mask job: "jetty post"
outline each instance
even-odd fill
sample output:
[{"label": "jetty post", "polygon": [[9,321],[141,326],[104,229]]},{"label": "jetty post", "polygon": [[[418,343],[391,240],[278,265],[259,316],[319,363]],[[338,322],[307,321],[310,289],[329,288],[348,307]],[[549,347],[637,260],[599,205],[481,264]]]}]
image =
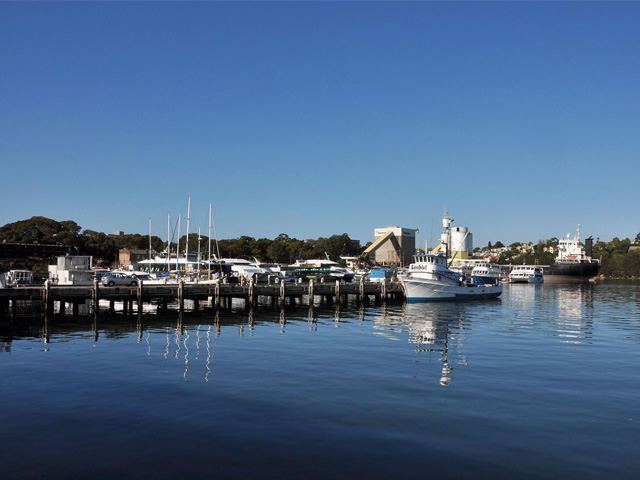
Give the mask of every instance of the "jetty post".
[{"label": "jetty post", "polygon": [[309,280],[308,295],[309,300],[309,305],[312,306],[314,305],[314,280],[312,279]]},{"label": "jetty post", "polygon": [[142,281],[138,281],[137,290],[137,309],[138,313],[141,313],[143,309],[143,300],[142,302],[143,294],[143,283]]},{"label": "jetty post", "polygon": [[254,290],[255,285],[253,277],[249,283],[249,295],[248,299],[249,305],[253,306],[257,303],[255,300],[254,295],[255,291]]},{"label": "jetty post", "polygon": [[178,286],[178,291],[179,311],[183,313],[184,307],[184,283],[182,278],[180,278]]},{"label": "jetty post", "polygon": [[93,304],[94,312],[97,313],[99,309],[99,283],[97,278],[94,278],[93,287]]}]

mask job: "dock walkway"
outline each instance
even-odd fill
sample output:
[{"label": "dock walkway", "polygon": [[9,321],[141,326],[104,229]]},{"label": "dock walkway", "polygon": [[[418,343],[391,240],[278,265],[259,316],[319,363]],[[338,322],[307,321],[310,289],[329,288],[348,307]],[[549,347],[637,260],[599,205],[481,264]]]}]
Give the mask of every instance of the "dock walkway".
[{"label": "dock walkway", "polygon": [[266,304],[276,307],[285,305],[287,301],[291,304],[301,304],[305,301],[312,306],[317,296],[329,303],[338,302],[346,303],[352,297],[359,301],[370,301],[372,296],[375,301],[404,298],[404,292],[399,282],[371,283],[342,283],[336,280],[335,284],[310,282],[303,284],[282,283],[264,285],[251,282],[245,285],[216,283],[209,284],[180,282],[176,284],[153,285],[145,285],[143,280],[138,286],[107,287],[96,283],[84,286],[64,285],[21,286],[12,288],[0,289],[0,316],[8,309],[15,314],[17,302],[24,301],[41,304],[45,313],[54,311],[54,302],[59,302],[59,312],[65,312],[67,303],[73,305],[73,314],[78,314],[79,306],[89,301],[93,303],[93,310],[97,312],[100,299],[109,301],[112,310],[116,301],[123,302],[124,311],[133,312],[134,304],[140,313],[144,303],[153,303],[167,307],[169,303],[178,303],[179,310],[183,311],[185,307],[185,300],[192,300],[194,309],[198,309],[201,302],[208,302],[214,309],[230,308],[233,299],[242,299],[248,309],[252,305]]}]

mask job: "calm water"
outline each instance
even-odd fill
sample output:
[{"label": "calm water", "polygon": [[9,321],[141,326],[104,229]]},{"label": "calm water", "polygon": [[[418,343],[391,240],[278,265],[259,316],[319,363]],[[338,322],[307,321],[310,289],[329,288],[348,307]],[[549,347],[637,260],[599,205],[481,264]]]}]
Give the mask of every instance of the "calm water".
[{"label": "calm water", "polygon": [[0,459],[4,478],[637,478],[640,460],[640,284],[600,284],[596,285],[515,285],[506,287],[502,299],[481,303],[423,304],[328,308],[289,307],[283,312],[260,308],[250,316],[241,310],[216,316],[210,312],[133,315],[101,314],[94,325],[92,317],[59,317],[45,324],[41,318],[20,317],[0,323],[1,422],[3,435]]}]

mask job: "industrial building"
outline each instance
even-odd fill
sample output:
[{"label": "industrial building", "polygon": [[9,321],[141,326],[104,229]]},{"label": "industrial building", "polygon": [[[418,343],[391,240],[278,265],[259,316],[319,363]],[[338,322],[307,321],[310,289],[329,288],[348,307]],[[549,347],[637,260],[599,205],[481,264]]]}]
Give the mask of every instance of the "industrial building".
[{"label": "industrial building", "polygon": [[377,264],[392,264],[401,266],[405,266],[412,262],[412,258],[415,252],[416,246],[416,235],[417,229],[412,229],[395,226],[391,226],[384,228],[376,228],[374,232],[375,241],[362,254],[368,258],[369,262]]}]

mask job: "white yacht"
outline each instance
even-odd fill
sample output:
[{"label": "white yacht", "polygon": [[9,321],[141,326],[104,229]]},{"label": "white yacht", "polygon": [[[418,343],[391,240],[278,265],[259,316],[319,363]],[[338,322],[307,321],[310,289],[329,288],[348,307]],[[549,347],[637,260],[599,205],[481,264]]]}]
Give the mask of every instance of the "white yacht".
[{"label": "white yacht", "polygon": [[234,281],[236,280],[240,281],[244,280],[248,281],[253,279],[256,282],[268,282],[269,276],[274,274],[269,269],[261,267],[245,259],[235,258],[222,258],[220,259],[212,259],[208,264],[208,268],[218,270],[230,280]]},{"label": "white yacht", "polygon": [[544,281],[543,271],[542,267],[536,266],[520,265],[522,266],[515,266],[510,273],[508,279],[509,283],[543,283]]},{"label": "white yacht", "polygon": [[161,274],[165,274],[168,272],[175,272],[179,271],[190,272],[194,272],[198,270],[199,263],[195,254],[189,253],[188,256],[182,255],[177,258],[174,252],[169,255],[167,255],[166,251],[155,256],[155,258],[142,260],[137,264],[140,269],[149,273]]}]

